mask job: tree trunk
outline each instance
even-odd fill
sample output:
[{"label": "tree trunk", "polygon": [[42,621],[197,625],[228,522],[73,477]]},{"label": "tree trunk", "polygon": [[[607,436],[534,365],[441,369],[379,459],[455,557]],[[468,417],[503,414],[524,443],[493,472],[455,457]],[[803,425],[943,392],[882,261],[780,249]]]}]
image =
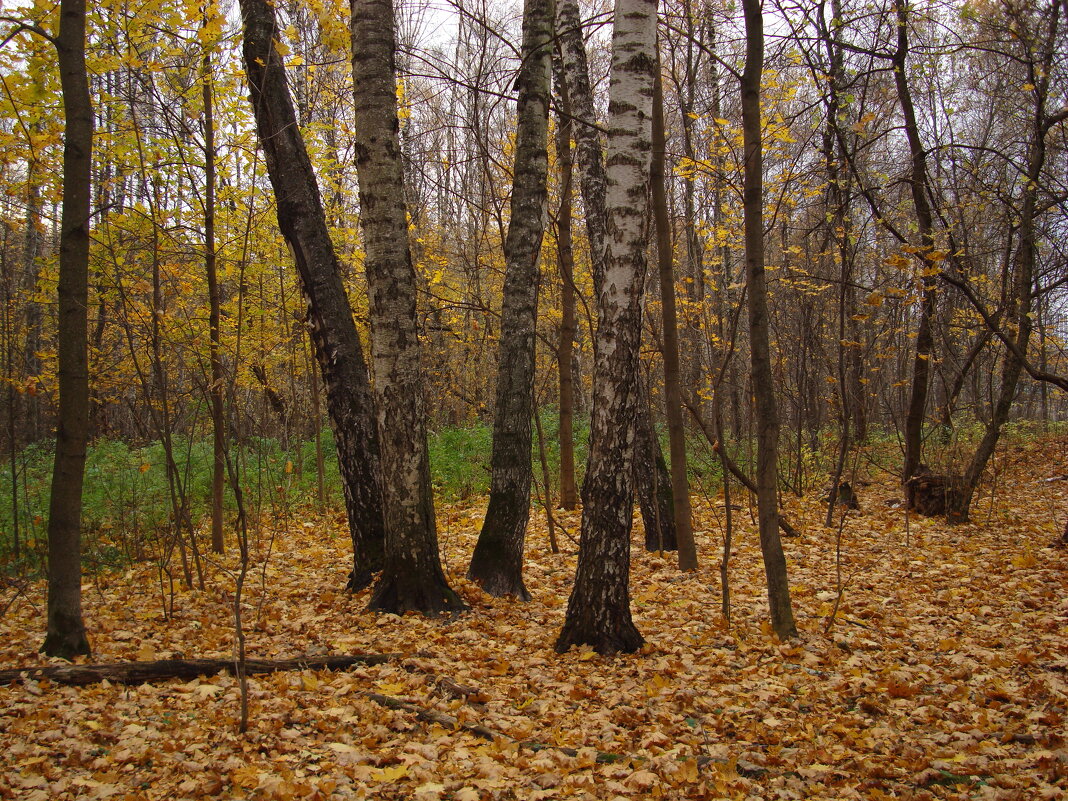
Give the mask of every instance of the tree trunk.
[{"label": "tree trunk", "polygon": [[381,451],[381,468],[386,535],[385,562],[370,602],[371,609],[399,613],[416,611],[431,615],[460,610],[466,606],[448,585],[440,563],[429,472],[421,353],[416,318],[416,279],[409,246],[396,91],[394,13],[392,0],[351,0],[351,29],[355,111],[355,151],[372,331],[371,339]]},{"label": "tree trunk", "polygon": [[797,633],[792,610],[785,559],[779,534],[778,487],[778,419],[771,361],[764,255],[764,240],[760,84],[763,65],[763,25],[760,0],[743,0],[746,36],[746,54],[744,71],[741,80],[741,104],[745,155],[743,199],[752,378],[757,429],[757,461],[756,480],[760,542],[767,582],[772,628],[780,638],[795,637]]},{"label": "tree trunk", "polygon": [[607,161],[606,230],[609,234],[602,282],[598,297],[598,327],[596,335],[594,396],[588,469],[583,488],[583,508],[578,566],[564,625],[555,647],[561,652],[576,644],[588,644],[601,654],[636,650],[644,641],[631,619],[629,600],[629,569],[632,502],[634,419],[637,412],[638,363],[641,334],[641,301],[645,272],[645,224],[648,206],[653,81],[656,63],[656,0],[619,0],[616,7],[609,110],[612,135]]},{"label": "tree trunk", "polygon": [[639,410],[634,419],[634,488],[645,531],[645,547],[647,551],[678,551],[678,544],[674,514],[673,488],[667,464],[663,457],[651,413],[651,400],[646,382],[640,379],[637,388],[637,408],[647,410],[643,415]]},{"label": "tree trunk", "polygon": [[1014,260],[1014,280],[1006,317],[1015,316],[1015,348],[1006,348],[998,396],[982,438],[963,477],[959,502],[957,507],[946,509],[949,522],[962,522],[968,520],[970,504],[983,472],[997,445],[1002,427],[1007,420],[1016,395],[1034,324],[1032,316],[1033,292],[1038,246],[1036,225],[1039,203],[1038,194],[1047,155],[1046,137],[1053,123],[1046,112],[1058,25],[1058,8],[1053,4],[1045,39],[1039,44],[1038,57],[1029,59],[1029,79],[1034,87],[1031,93],[1035,103],[1028,153],[1028,160],[1019,219],[1018,242]]},{"label": "tree trunk", "polygon": [[571,145],[573,126],[570,115],[570,105],[564,81],[559,80],[559,98],[563,111],[557,118],[556,156],[560,169],[560,203],[556,220],[556,234],[561,290],[561,320],[557,352],[559,383],[559,410],[558,437],[560,453],[559,478],[561,508],[574,511],[578,502],[575,472],[573,415],[575,410],[573,360],[577,323],[576,292],[574,282],[574,258],[572,238],[573,164]]},{"label": "tree trunk", "polygon": [[935,312],[935,286],[933,274],[938,266],[930,260],[934,246],[933,231],[933,217],[928,198],[928,182],[925,152],[921,140],[907,75],[908,41],[908,12],[905,3],[896,6],[897,24],[897,46],[892,60],[895,83],[910,151],[911,167],[909,182],[915,212],[920,243],[923,272],[921,277],[922,295],[916,332],[916,352],[914,358],[908,410],[905,421],[904,442],[905,450],[902,480],[906,481],[914,475],[922,460],[922,432],[928,392],[931,361],[933,354],[933,320]]},{"label": "tree trunk", "polygon": [[210,49],[205,45],[201,72],[203,104],[205,169],[204,232],[205,262],[209,300],[209,356],[211,379],[209,391],[213,438],[212,494],[211,499],[211,546],[216,555],[224,551],[223,509],[225,474],[225,424],[223,398],[224,394],[224,377],[221,353],[221,301],[217,270],[217,258],[215,240],[215,197],[216,185],[212,69]]},{"label": "tree trunk", "polygon": [[56,451],[52,480],[47,533],[48,559],[47,633],[42,649],[47,655],[67,658],[91,652],[82,616],[81,587],[81,514],[88,427],[89,392],[88,373],[88,270],[90,239],[90,182],[92,158],[93,115],[85,58],[86,24],[86,0],[61,0],[59,30],[56,40],[64,108],[63,192],[58,290],[58,378],[59,394]]},{"label": "tree trunk", "polygon": [[662,315],[665,402],[671,460],[671,489],[675,535],[678,548],[678,562],[680,570],[695,571],[699,567],[692,527],[681,394],[679,336],[676,307],[673,256],[665,181],[665,132],[662,79],[658,71],[655,81],[653,117],[653,145],[651,170],[652,198],[656,231]]},{"label": "tree trunk", "polygon": [[526,0],[524,7],[522,65],[519,73],[516,147],[510,218],[504,247],[506,260],[491,464],[491,485],[488,509],[467,575],[493,596],[513,595],[523,601],[531,598],[522,580],[523,549],[529,517],[532,473],[531,447],[532,443],[531,421],[534,389],[537,297],[539,284],[539,255],[543,236],[547,202],[549,85],[552,26],[551,0]]},{"label": "tree trunk", "polygon": [[[562,74],[569,98],[576,144],[576,162],[579,168],[581,193],[585,208],[586,228],[590,248],[595,296],[599,299],[603,294],[607,255],[608,215],[606,208],[606,194],[607,178],[596,121],[594,100],[589,78],[588,64],[576,0],[559,0],[557,7],[557,29],[560,43]],[[637,450],[634,456],[639,491],[645,493],[647,501],[641,508],[646,531],[658,541],[675,541],[674,516],[657,512],[657,505],[648,501],[658,487],[668,488],[670,480],[658,442],[654,436],[648,447]],[[650,404],[640,402],[634,413],[645,418],[641,424],[648,429],[653,429]]]},{"label": "tree trunk", "polygon": [[330,237],[313,169],[298,128],[281,58],[273,45],[278,30],[273,8],[266,0],[240,0],[244,21],[244,55],[258,132],[276,199],[279,226],[291,250],[309,307],[308,320],[314,350],[326,390],[327,410],[334,428],[339,464],[354,550],[354,564],[348,585],[356,591],[370,585],[373,572],[382,568],[384,541],[379,445],[368,374],[359,337],[341,279],[338,262]]}]

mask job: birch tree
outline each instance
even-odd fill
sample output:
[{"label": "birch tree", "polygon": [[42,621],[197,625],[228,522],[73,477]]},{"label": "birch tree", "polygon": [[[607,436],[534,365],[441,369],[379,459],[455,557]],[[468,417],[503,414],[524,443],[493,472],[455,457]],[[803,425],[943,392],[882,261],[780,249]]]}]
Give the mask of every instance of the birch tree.
[{"label": "birch tree", "polygon": [[656,0],[621,0],[616,4],[609,109],[609,145],[606,163],[606,246],[603,277],[598,288],[598,326],[596,334],[594,388],[589,461],[583,489],[583,508],[578,566],[563,628],[555,646],[561,652],[576,644],[588,644],[602,654],[634,651],[644,642],[631,617],[629,598],[629,572],[635,426],[638,396],[642,293],[646,269],[645,238],[652,144],[651,124],[655,68]]},{"label": "birch tree", "polygon": [[374,391],[381,445],[381,468],[386,535],[384,570],[371,596],[371,609],[399,613],[416,611],[431,615],[466,608],[457,594],[450,589],[440,563],[429,468],[421,355],[416,316],[416,278],[410,251],[397,108],[395,59],[396,49],[393,0],[351,0],[351,33],[355,112],[355,149],[371,319],[371,346],[375,379]]}]

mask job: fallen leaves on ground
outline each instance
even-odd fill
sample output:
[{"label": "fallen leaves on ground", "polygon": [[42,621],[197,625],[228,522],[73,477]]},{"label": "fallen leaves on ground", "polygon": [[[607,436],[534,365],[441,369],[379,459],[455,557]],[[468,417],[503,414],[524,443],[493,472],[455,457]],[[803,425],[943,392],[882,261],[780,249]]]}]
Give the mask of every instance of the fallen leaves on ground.
[{"label": "fallen leaves on ground", "polygon": [[[785,541],[800,638],[781,643],[769,632],[759,549],[749,511],[735,512],[735,548],[730,560],[732,619],[728,627],[720,616],[719,558],[723,509],[714,499],[694,498],[702,566],[697,574],[678,573],[671,554],[645,554],[636,530],[631,589],[635,620],[648,642],[639,654],[604,659],[586,648],[554,654],[574,570],[575,554],[549,554],[543,514],[534,510],[525,578],[535,600],[526,604],[488,597],[462,577],[481,522],[481,507],[439,507],[439,532],[450,582],[473,608],[447,621],[367,613],[367,592],[353,597],[342,590],[350,560],[348,535],[338,517],[300,517],[259,531],[243,608],[249,657],[275,658],[324,653],[397,652],[408,655],[390,663],[338,672],[304,670],[249,677],[251,729],[238,734],[239,683],[227,674],[150,685],[69,687],[31,679],[0,688],[0,796],[15,799],[443,799],[685,798],[702,799],[906,798],[1055,799],[1068,794],[1068,751],[1064,741],[1068,711],[1068,551],[1048,547],[1064,526],[1068,482],[1042,480],[1068,474],[1068,441],[1050,441],[1001,453],[997,484],[977,497],[972,523],[951,528],[941,519],[909,519],[889,502],[900,494],[890,479],[861,489],[862,512],[849,513],[841,530],[841,565],[835,563],[837,528],[824,529],[819,497],[784,500],[803,536]],[[86,577],[84,605],[96,662],[233,655],[233,558],[209,565],[207,591],[189,591],[147,562],[121,574]],[[5,587],[0,622],[0,668],[41,665],[44,587]],[[398,699],[461,723],[450,728],[374,702],[376,694]],[[505,736],[490,742],[460,727],[482,725]],[[561,522],[577,533],[578,515],[557,512]]]}]

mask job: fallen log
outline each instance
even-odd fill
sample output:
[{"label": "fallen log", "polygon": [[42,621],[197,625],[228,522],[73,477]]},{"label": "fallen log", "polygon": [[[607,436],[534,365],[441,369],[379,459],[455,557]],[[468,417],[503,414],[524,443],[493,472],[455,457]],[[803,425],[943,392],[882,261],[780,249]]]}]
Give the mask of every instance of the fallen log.
[{"label": "fallen log", "polygon": [[[62,684],[80,686],[98,683],[106,680],[114,683],[132,685],[172,679],[189,680],[204,676],[211,676],[224,671],[235,672],[235,661],[231,659],[202,659],[168,659],[144,662],[27,667],[0,670],[0,684],[5,684],[24,678],[36,680],[47,679]],[[307,656],[285,659],[245,659],[245,672],[249,675],[295,670],[343,670],[356,665],[377,665],[404,657],[404,654],[388,653],[384,654],[364,654]]]}]

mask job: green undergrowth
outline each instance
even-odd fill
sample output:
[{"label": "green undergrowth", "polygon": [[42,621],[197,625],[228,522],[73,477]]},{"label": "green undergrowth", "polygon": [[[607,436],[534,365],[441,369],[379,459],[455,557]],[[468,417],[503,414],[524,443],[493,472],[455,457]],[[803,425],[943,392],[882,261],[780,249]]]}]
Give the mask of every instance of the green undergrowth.
[{"label": "green undergrowth", "polygon": [[[186,519],[198,527],[209,514],[212,458],[210,437],[174,439],[172,446],[173,465],[168,472],[165,448],[158,441],[138,447],[116,440],[98,440],[88,449],[83,507],[84,555],[87,569],[112,569],[146,557],[173,536],[175,520]],[[247,511],[252,515],[292,514],[316,506],[342,510],[344,504],[332,433],[327,428],[321,435],[324,468],[321,495],[314,440],[287,443],[271,438],[250,438],[230,450],[231,462],[240,474]],[[10,461],[0,466],[0,573],[40,572],[45,552],[47,510],[53,458],[51,443],[32,445],[17,453],[14,478]],[[482,422],[464,427],[444,427],[430,432],[428,442],[433,488],[438,501],[456,503],[484,497],[489,492],[492,443],[492,425]],[[780,473],[783,492],[807,493],[824,487],[833,465],[838,433],[830,427],[804,439],[799,450],[786,431],[782,441]],[[935,470],[951,472],[964,461],[983,433],[981,424],[966,420],[949,431],[934,428],[928,432],[924,456]],[[550,499],[558,498],[559,464],[558,414],[554,408],[541,409],[542,442],[535,431],[532,452],[535,503],[544,500],[545,486],[541,460],[542,447],[548,472]],[[893,432],[877,431],[853,449],[846,473],[873,474],[900,470],[900,440]],[[691,432],[687,443],[691,491],[710,498],[720,495],[723,478],[719,458],[702,434]],[[1004,427],[1002,446],[1068,433],[1068,424],[1019,421]],[[587,458],[589,418],[578,416],[574,428],[576,473],[580,483]],[[756,451],[742,440],[727,446],[733,460],[750,475]],[[234,524],[236,509],[232,492],[225,494],[229,526]],[[668,450],[666,432],[659,432],[665,457]]]}]

